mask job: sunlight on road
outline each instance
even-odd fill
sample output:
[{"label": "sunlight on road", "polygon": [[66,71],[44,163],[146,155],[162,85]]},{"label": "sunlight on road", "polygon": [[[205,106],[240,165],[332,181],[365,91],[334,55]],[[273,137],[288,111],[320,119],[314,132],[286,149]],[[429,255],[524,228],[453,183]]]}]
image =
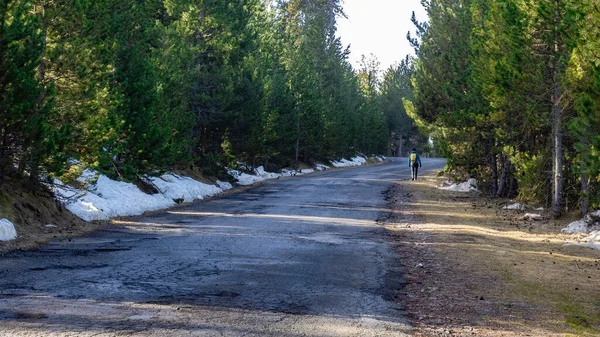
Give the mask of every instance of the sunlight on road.
[{"label": "sunlight on road", "polygon": [[353,219],[324,217],[311,216],[293,215],[269,214],[252,214],[248,213],[244,214],[217,213],[213,212],[193,212],[171,211],[166,213],[177,215],[195,216],[218,217],[247,218],[260,218],[271,219],[294,220],[309,222],[328,224],[336,224],[350,226],[374,226],[377,224],[373,221]]}]

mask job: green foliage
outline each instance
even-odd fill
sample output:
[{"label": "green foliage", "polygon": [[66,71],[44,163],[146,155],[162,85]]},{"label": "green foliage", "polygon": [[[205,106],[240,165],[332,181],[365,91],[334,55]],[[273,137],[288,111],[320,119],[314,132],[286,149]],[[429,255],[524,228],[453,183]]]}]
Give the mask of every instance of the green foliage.
[{"label": "green foliage", "polygon": [[419,54],[413,77],[414,97],[404,104],[409,115],[416,115],[415,120],[430,129],[439,153],[447,157],[450,168],[476,176],[495,196],[517,196],[529,201],[548,204],[551,199],[560,207],[571,208],[581,200],[588,200],[598,206],[600,163],[598,153],[599,125],[599,79],[598,28],[594,23],[600,18],[600,12],[594,1],[451,0],[426,2],[430,22],[423,24],[414,21],[418,31],[417,38],[409,37]]},{"label": "green foliage", "polygon": [[224,177],[224,166],[235,166],[238,160],[274,168],[354,155],[358,152],[385,154],[392,133],[402,134],[413,144],[427,142],[404,110],[403,98],[411,97],[408,83],[413,69],[408,60],[388,71],[380,84],[377,62],[366,62],[362,69],[355,71],[347,60],[349,52],[336,36],[336,20],[343,15],[340,0],[279,1],[245,0],[235,2],[184,0],[58,0],[46,1],[0,0],[0,171],[0,183],[9,175],[29,175],[33,182],[43,177],[72,180],[84,166],[121,179],[134,180],[144,174],[197,165],[208,175]]}]

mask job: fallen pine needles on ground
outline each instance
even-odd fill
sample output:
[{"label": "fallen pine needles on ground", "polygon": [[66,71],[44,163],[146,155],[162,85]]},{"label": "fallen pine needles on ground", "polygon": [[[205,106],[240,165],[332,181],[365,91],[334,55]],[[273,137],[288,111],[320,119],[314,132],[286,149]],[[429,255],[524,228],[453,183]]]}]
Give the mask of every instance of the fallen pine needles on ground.
[{"label": "fallen pine needles on ground", "polygon": [[559,232],[564,225],[550,220],[543,221],[523,220],[523,212],[502,210],[503,201],[486,197],[477,192],[465,193],[440,190],[436,188],[442,181],[433,177],[426,177],[419,181],[401,181],[388,192],[387,199],[393,209],[392,217],[387,221],[387,226],[399,243],[408,283],[401,298],[415,326],[415,336],[600,336],[600,251],[564,244],[572,238]]}]

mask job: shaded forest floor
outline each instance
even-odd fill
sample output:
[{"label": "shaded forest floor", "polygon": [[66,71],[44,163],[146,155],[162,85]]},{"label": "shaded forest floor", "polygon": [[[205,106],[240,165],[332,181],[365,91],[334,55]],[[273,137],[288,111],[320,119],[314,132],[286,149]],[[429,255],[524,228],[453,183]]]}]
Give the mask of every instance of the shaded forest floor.
[{"label": "shaded forest floor", "polygon": [[436,189],[443,180],[429,176],[416,182],[403,180],[388,191],[387,198],[394,211],[386,225],[398,241],[405,268],[407,283],[401,298],[415,326],[415,336],[600,336],[600,251],[578,246],[565,246],[565,242],[574,240],[575,236],[559,233],[566,223],[551,221],[524,221],[522,212],[502,210],[506,200],[488,198],[478,193],[461,193]]}]

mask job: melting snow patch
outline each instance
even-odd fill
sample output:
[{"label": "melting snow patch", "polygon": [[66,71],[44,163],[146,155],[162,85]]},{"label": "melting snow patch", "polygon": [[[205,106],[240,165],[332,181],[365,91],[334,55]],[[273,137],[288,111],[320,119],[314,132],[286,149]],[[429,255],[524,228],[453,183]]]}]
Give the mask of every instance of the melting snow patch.
[{"label": "melting snow patch", "polygon": [[581,220],[570,223],[566,228],[562,229],[562,232],[572,234],[588,233],[590,234],[577,242],[565,244],[568,245],[574,245],[592,248],[595,249],[600,250],[600,234],[599,225],[600,211],[596,211],[588,214]]},{"label": "melting snow patch", "polygon": [[523,216],[523,220],[529,220],[540,221],[544,219],[542,215],[539,214],[527,213]]},{"label": "melting snow patch", "polygon": [[349,160],[343,158],[339,161],[332,161],[331,163],[334,167],[338,168],[343,167],[347,167],[360,166],[365,164],[366,163],[366,159],[362,157],[358,156]]},{"label": "melting snow patch", "polygon": [[228,182],[224,182],[217,180],[216,184],[224,191],[232,189],[234,187]]},{"label": "melting snow patch", "polygon": [[160,177],[150,177],[149,179],[153,182],[163,195],[173,200],[182,200],[185,202],[191,202],[197,199],[204,199],[202,198],[213,196],[223,191],[221,188],[214,185],[205,184],[188,177],[179,176],[174,174],[166,174]]},{"label": "melting snow patch", "polygon": [[217,194],[224,191],[219,187],[202,183],[188,177],[184,177],[173,174],[167,174],[160,177],[153,177],[149,178],[161,193],[150,195],[143,192],[134,184],[112,180],[104,175],[98,175],[94,172],[86,170],[79,181],[89,181],[88,177],[98,177],[96,182],[89,185],[87,190],[80,190],[63,184],[57,180],[52,188],[57,199],[61,201],[69,211],[86,221],[103,220],[118,216],[130,216],[139,215],[145,212],[168,208],[175,205],[177,200],[182,200],[188,202]]},{"label": "melting snow patch", "polygon": [[503,207],[504,210],[517,210],[522,211],[526,209],[526,205],[518,203],[513,203],[515,204],[508,204]]},{"label": "melting snow patch", "polygon": [[322,171],[330,169],[330,167],[322,164],[318,164],[315,166],[315,170],[320,171]]},{"label": "melting snow patch", "polygon": [[17,235],[16,230],[14,226],[9,220],[5,219],[0,219],[0,241],[8,241],[16,239]]},{"label": "melting snow patch", "polygon": [[565,246],[573,245],[576,246],[586,247],[598,250],[600,250],[600,231],[593,231],[587,236],[577,242],[569,243],[565,244]]},{"label": "melting snow patch", "polygon": [[477,186],[477,180],[472,178],[465,182],[458,184],[453,184],[449,186],[446,186],[438,187],[438,189],[453,191],[460,192],[465,192],[478,191]]},{"label": "melting snow patch", "polygon": [[249,174],[238,171],[237,170],[229,169],[228,172],[233,178],[237,180],[238,184],[241,185],[246,186],[251,185],[257,182],[266,179],[261,179],[261,177],[254,175],[249,175]]},{"label": "melting snow patch", "polygon": [[85,169],[82,173],[76,180],[83,183],[91,183],[97,179],[99,175],[98,174],[97,172],[90,169]]},{"label": "melting snow patch", "polygon": [[[68,186],[56,179],[51,187],[57,200],[61,201],[68,210],[86,221],[107,220],[112,217],[141,215],[145,212],[169,208],[180,202],[190,202],[220,193],[233,187],[230,183],[217,181],[216,185],[205,184],[190,178],[170,173],[159,177],[147,177],[161,193],[150,195],[143,192],[134,184],[112,180],[90,169],[86,169],[77,180],[88,185],[87,190],[83,190]],[[302,175],[315,172],[314,168],[300,171],[285,170],[281,173],[266,172],[263,166],[253,169],[246,164],[238,163],[239,166],[256,174],[249,174],[229,168],[228,173],[241,185],[251,185],[259,181],[278,178],[282,176]],[[357,156],[350,161],[343,159],[344,166],[358,166],[366,163],[366,159]],[[316,170],[324,170],[330,168],[324,165],[317,165]]]},{"label": "melting snow patch", "polygon": [[262,180],[272,179],[275,179],[281,176],[280,174],[270,172],[266,172],[263,166],[260,166],[256,168],[255,167],[254,171],[258,177],[259,176]]},{"label": "melting snow patch", "polygon": [[579,220],[571,223],[565,228],[564,227],[561,231],[565,233],[571,233],[569,234],[580,233],[587,233],[588,231],[588,227],[587,223],[583,220]]}]

